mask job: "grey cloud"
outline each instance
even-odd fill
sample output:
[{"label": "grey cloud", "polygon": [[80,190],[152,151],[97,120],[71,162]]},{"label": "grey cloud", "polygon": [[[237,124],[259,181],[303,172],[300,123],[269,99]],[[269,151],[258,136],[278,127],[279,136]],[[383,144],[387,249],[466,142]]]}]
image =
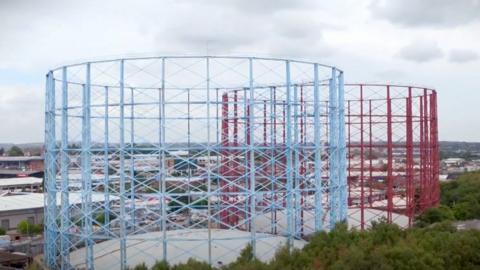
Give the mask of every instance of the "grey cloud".
[{"label": "grey cloud", "polygon": [[317,1],[313,0],[257,0],[253,1],[237,0],[232,0],[228,1],[222,0],[204,0],[199,2],[201,2],[207,5],[216,6],[221,6],[234,9],[245,12],[254,13],[271,13],[282,10],[293,9],[303,9],[313,7],[317,5]]},{"label": "grey cloud", "polygon": [[460,49],[452,49],[449,54],[449,61],[457,63],[461,63],[474,61],[480,58],[479,54],[475,52],[470,50]]},{"label": "grey cloud", "polygon": [[421,41],[416,41],[404,47],[398,52],[398,56],[406,60],[412,61],[420,63],[432,61],[443,57],[443,52],[436,42],[425,41],[419,40]]},{"label": "grey cloud", "polygon": [[390,0],[374,0],[370,5],[370,9],[374,17],[385,19],[394,24],[405,26],[426,26],[451,27],[466,24],[476,20],[480,20],[480,0]]}]

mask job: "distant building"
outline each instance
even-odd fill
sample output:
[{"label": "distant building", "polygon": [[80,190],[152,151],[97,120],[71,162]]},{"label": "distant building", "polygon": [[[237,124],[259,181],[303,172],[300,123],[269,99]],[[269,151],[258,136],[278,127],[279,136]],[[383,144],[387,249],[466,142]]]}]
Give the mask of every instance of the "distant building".
[{"label": "distant building", "polygon": [[20,178],[4,178],[0,179],[0,194],[3,192],[8,191],[13,192],[17,191],[28,192],[41,192],[42,190],[43,184],[43,180],[42,178],[32,177],[22,177]]},{"label": "distant building", "polygon": [[442,160],[443,163],[448,166],[463,166],[465,162],[465,159],[461,158],[450,158]]},{"label": "distant building", "polygon": [[[15,229],[20,221],[26,220],[33,224],[39,224],[43,223],[44,213],[44,193],[19,193],[9,192],[0,195],[0,227],[1,227],[7,230],[11,230]],[[69,200],[71,205],[79,205],[82,201],[81,192],[71,193],[69,195]],[[92,203],[100,203],[104,201],[104,197],[103,193],[94,193],[92,196]],[[56,203],[60,206],[61,199],[58,193]],[[114,196],[111,196],[111,201],[116,201],[118,198]]]},{"label": "distant building", "polygon": [[22,156],[18,157],[2,156],[0,159],[0,178],[24,177],[27,176],[39,177],[43,177],[44,165],[44,161],[43,157],[37,156]]}]

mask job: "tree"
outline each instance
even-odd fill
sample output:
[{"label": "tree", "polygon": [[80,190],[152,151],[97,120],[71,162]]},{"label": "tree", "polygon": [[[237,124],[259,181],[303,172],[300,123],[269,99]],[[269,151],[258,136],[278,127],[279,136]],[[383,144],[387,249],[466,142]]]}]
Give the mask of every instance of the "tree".
[{"label": "tree", "polygon": [[27,235],[34,234],[39,234],[43,232],[43,225],[41,224],[34,224],[30,223],[26,220],[23,220],[19,222],[17,226],[17,231],[22,234],[29,234]]},{"label": "tree", "polygon": [[454,220],[455,218],[453,211],[448,207],[443,205],[441,205],[438,207],[428,209],[421,215],[416,218],[416,225],[420,227],[423,227],[428,225],[431,224],[448,220]]},{"label": "tree", "polygon": [[9,150],[7,154],[9,156],[24,156],[24,154],[22,150],[22,149],[17,146],[12,146]]},{"label": "tree", "polygon": [[0,156],[3,156],[5,152],[4,148],[0,148]]}]

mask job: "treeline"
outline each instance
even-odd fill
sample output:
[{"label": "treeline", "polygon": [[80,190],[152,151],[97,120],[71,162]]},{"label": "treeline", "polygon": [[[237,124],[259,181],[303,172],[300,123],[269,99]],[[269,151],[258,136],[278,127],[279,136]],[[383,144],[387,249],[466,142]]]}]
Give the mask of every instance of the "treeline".
[{"label": "treeline", "polygon": [[462,174],[457,180],[441,184],[441,202],[439,206],[428,210],[416,219],[417,226],[423,227],[433,223],[449,220],[451,221],[456,220],[480,219],[480,172],[471,172]]},{"label": "treeline", "polygon": [[[251,247],[247,246],[236,261],[218,269],[223,270],[306,270],[312,269],[325,270],[329,269],[356,270],[363,270],[378,269],[383,270],[406,269],[427,269],[438,270],[447,269],[451,270],[460,269],[480,269],[480,230],[458,230],[452,225],[452,221],[480,218],[480,172],[463,174],[458,180],[441,184],[441,206],[426,211],[423,215],[418,217],[414,228],[404,230],[393,224],[389,224],[384,221],[373,223],[370,229],[364,231],[348,230],[346,224],[338,224],[335,229],[330,232],[320,232],[312,236],[307,245],[301,250],[290,251],[285,247],[279,249],[273,259],[269,262],[263,262],[253,256]],[[138,270],[211,270],[215,269],[206,263],[191,259],[184,263],[172,266],[162,260],[149,267],[143,263],[131,269]]]},{"label": "treeline", "polygon": [[[480,269],[480,231],[472,230],[458,231],[447,222],[438,223],[428,228],[416,228],[404,230],[395,225],[380,222],[373,225],[371,229],[363,231],[348,230],[346,224],[339,224],[335,229],[328,233],[324,232],[316,234],[302,250],[294,250],[290,252],[285,248],[280,249],[272,261],[265,264],[253,256],[250,246],[243,250],[240,257],[234,262],[219,269],[230,270],[264,270],[283,269],[287,270],[308,269],[354,269],[358,270],[383,269]],[[134,270],[180,270],[195,269],[206,270],[214,269],[204,262],[192,260],[182,264],[171,266],[164,262],[159,262],[149,269],[145,264],[135,266]]]},{"label": "treeline", "polygon": [[[463,174],[458,180],[441,184],[441,202],[440,206],[427,211],[416,219],[416,224],[414,228],[404,230],[393,224],[389,224],[384,221],[373,224],[371,228],[364,231],[348,230],[346,224],[338,224],[336,228],[330,232],[321,232],[314,235],[303,249],[290,251],[284,247],[280,249],[272,261],[265,263],[254,257],[249,246],[243,250],[240,257],[234,262],[221,268],[223,270],[266,270],[283,269],[287,270],[308,269],[366,269],[433,269],[480,269],[480,230],[458,230],[452,225],[452,221],[480,218],[480,172]],[[159,262],[149,269],[145,264],[135,266],[134,270],[187,270],[192,269],[209,270],[214,269],[206,263],[190,259],[187,263],[171,266],[164,262]]]}]

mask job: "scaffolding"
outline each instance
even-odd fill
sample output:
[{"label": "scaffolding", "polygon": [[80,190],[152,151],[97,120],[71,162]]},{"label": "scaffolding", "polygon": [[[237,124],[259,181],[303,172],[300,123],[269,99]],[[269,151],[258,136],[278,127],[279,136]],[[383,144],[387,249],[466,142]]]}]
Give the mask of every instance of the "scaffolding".
[{"label": "scaffolding", "polygon": [[[217,266],[234,258],[249,243],[258,258],[273,256],[280,242],[273,243],[271,239],[282,239],[291,249],[313,232],[332,229],[336,223],[347,220],[350,195],[347,185],[347,143],[344,83],[342,70],[316,63],[272,58],[205,56],[171,56],[95,61],[64,66],[48,72],[46,83],[46,129],[45,264],[52,269],[93,268],[128,268],[139,262],[153,263],[156,259],[177,262],[193,257]],[[82,194],[79,201],[69,201],[69,193],[76,191]],[[105,198],[100,202],[92,202],[92,195],[99,193]]]},{"label": "scaffolding", "polygon": [[345,106],[348,174],[348,196],[349,222],[359,229],[364,229],[380,216],[391,223],[395,223],[403,227],[412,227],[414,216],[439,203],[439,159],[438,138],[437,95],[435,90],[427,88],[412,86],[373,84],[345,84],[346,102]]}]

